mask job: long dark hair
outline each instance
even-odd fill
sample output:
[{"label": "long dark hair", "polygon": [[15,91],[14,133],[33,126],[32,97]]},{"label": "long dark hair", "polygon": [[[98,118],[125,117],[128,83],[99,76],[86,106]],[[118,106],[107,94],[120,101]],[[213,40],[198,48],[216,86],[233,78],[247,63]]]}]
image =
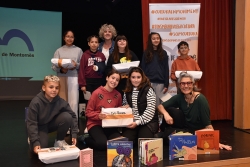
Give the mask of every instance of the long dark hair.
[{"label": "long dark hair", "polygon": [[118,44],[117,44],[119,40],[126,40],[126,45],[125,50],[126,60],[130,60],[132,59],[132,55],[130,53],[128,45],[128,41],[126,37],[124,35],[120,35],[118,36],[117,36],[115,41],[114,48],[112,55],[115,63],[119,63],[119,49]]},{"label": "long dark hair", "polygon": [[151,87],[151,85],[150,81],[144,73],[142,69],[139,67],[132,67],[129,72],[127,81],[125,90],[124,91],[125,93],[130,92],[134,91],[133,90],[133,86],[131,82],[130,78],[133,72],[137,72],[141,74],[142,78],[142,80],[140,84],[137,89],[139,90],[145,86],[146,86],[146,85]]},{"label": "long dark hair", "polygon": [[157,50],[156,50],[158,54],[160,62],[161,61],[164,59],[162,44],[162,39],[159,33],[153,32],[151,32],[148,36],[147,47],[145,51],[145,55],[146,55],[145,61],[146,63],[150,63],[153,59],[153,52],[154,48],[153,50],[152,38],[151,40],[152,36],[153,35],[157,34],[159,36],[160,40],[160,42],[158,46],[157,45]]}]

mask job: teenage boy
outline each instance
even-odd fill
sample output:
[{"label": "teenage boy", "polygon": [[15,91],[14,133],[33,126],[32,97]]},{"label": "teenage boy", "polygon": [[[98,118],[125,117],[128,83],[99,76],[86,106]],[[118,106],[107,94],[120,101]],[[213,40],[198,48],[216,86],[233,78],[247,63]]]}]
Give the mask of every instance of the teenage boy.
[{"label": "teenage boy", "polygon": [[50,76],[45,76],[42,88],[43,91],[37,94],[32,100],[29,107],[27,118],[27,123],[28,139],[31,149],[37,154],[41,148],[48,148],[48,133],[55,131],[57,131],[57,135],[56,140],[54,144],[55,147],[63,147],[69,145],[65,142],[64,138],[69,128],[71,129],[72,139],[72,144],[76,146],[76,140],[78,129],[78,125],[76,115],[72,110],[67,102],[58,96],[60,84],[60,81],[58,77],[53,75],[48,75]]},{"label": "teenage boy", "polygon": [[177,77],[175,75],[175,71],[200,71],[200,68],[196,61],[188,55],[189,51],[189,44],[187,42],[183,41],[182,41],[177,45],[178,49],[178,53],[181,55],[177,57],[177,59],[172,63],[171,72],[171,76],[170,74],[171,79],[177,83]]}]

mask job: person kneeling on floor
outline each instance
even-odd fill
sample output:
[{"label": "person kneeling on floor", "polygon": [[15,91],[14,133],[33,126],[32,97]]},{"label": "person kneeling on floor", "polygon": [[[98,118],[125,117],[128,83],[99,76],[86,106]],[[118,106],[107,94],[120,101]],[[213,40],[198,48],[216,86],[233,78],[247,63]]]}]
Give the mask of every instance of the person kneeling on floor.
[{"label": "person kneeling on floor", "polygon": [[45,76],[44,81],[42,87],[42,91],[35,96],[32,100],[29,106],[27,117],[27,124],[28,140],[30,147],[36,154],[43,148],[48,148],[48,133],[52,132],[57,131],[57,135],[56,140],[54,146],[57,147],[63,147],[68,145],[64,139],[65,136],[69,128],[71,129],[72,139],[72,144],[76,146],[76,139],[78,131],[78,124],[76,114],[72,110],[67,102],[63,99],[58,96],[60,85],[60,80],[57,76],[51,75],[47,75],[49,76]]}]

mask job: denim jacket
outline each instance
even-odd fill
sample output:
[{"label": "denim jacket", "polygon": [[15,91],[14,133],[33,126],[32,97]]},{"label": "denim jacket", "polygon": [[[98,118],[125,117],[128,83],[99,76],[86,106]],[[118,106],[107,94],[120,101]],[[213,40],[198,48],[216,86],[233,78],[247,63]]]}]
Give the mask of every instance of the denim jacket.
[{"label": "denim jacket", "polygon": [[[112,41],[112,44],[110,48],[109,49],[109,55],[111,55],[114,49],[114,45],[115,43],[116,42]],[[98,51],[102,52],[102,49],[104,42],[102,42],[99,44]]]}]

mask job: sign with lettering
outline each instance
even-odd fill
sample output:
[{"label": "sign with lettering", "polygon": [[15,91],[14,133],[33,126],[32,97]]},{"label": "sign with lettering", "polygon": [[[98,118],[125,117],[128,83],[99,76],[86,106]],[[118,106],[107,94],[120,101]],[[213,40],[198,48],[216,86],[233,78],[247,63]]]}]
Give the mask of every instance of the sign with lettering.
[{"label": "sign with lettering", "polygon": [[106,118],[102,120],[102,127],[125,127],[132,123],[133,121],[134,115],[133,117],[132,109],[130,108],[102,108],[101,114],[106,114]]},{"label": "sign with lettering", "polygon": [[[169,72],[171,73],[171,67],[174,60],[176,60],[179,55],[177,46],[180,41],[186,41],[189,45],[189,49],[188,55],[197,61],[198,57],[197,55],[198,51],[198,35],[199,25],[200,7],[200,3],[149,3],[149,26],[150,32],[155,32],[159,33],[162,39],[162,47],[167,53],[169,57],[169,68],[170,68]],[[169,83],[168,93],[174,96],[177,92],[175,82],[169,79]]]}]

